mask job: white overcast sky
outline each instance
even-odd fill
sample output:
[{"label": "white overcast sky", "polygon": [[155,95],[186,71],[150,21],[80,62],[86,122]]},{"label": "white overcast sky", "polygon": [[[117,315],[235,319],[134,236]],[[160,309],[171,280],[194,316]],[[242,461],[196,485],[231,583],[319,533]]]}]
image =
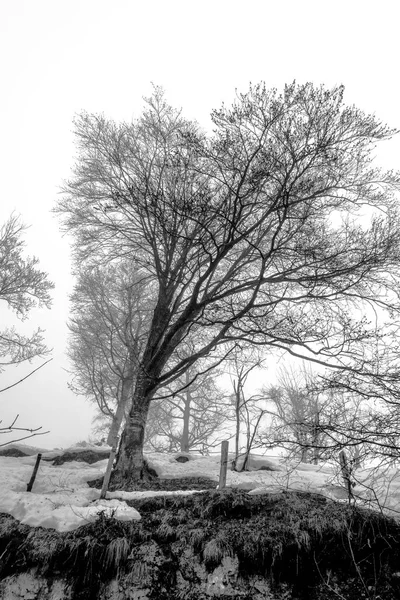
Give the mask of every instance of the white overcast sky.
[{"label": "white overcast sky", "polygon": [[[50,428],[51,434],[35,440],[45,447],[62,446],[87,438],[90,433],[92,413],[89,403],[68,391],[65,351],[67,337],[68,295],[72,289],[68,240],[61,236],[56,218],[50,214],[63,179],[68,177],[73,160],[72,118],[78,111],[101,112],[112,118],[129,120],[140,113],[143,96],[151,94],[151,82],[163,86],[170,103],[182,109],[187,116],[208,127],[210,110],[232,101],[236,90],[246,91],[250,82],[265,81],[268,87],[280,87],[292,81],[322,83],[332,86],[342,83],[346,86],[345,101],[375,114],[393,127],[400,128],[399,36],[400,8],[399,0],[334,0],[220,0],[196,2],[171,0],[0,0],[0,115],[1,121],[0,154],[1,187],[0,223],[16,210],[30,227],[26,235],[27,253],[36,255],[55,284],[53,309],[37,310],[22,327],[25,331],[40,326],[45,328],[47,344],[54,348],[52,362],[22,384],[0,395],[0,418],[5,426],[19,412],[21,426]],[[400,138],[383,146],[379,157],[386,167],[400,169]],[[28,372],[27,367],[12,368],[0,376],[1,388]],[[10,314],[3,309],[0,315],[4,325],[11,321]]]}]

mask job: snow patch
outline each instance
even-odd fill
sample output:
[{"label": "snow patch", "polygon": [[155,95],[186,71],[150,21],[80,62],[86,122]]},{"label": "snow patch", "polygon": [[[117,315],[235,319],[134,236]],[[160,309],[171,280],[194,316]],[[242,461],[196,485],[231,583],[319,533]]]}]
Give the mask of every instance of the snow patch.
[{"label": "snow patch", "polygon": [[[104,460],[90,465],[83,462],[72,461],[56,466],[42,460],[31,492],[26,491],[36,459],[33,455],[19,458],[9,457],[0,457],[0,512],[11,514],[20,521],[31,526],[53,528],[59,531],[70,531],[96,519],[101,511],[122,520],[139,520],[140,513],[125,503],[151,497],[189,495],[200,491],[122,491],[108,492],[105,500],[99,500],[100,491],[89,487],[86,482],[103,477],[108,461]],[[250,456],[250,471],[240,472],[227,470],[227,487],[235,487],[248,490],[250,495],[280,492],[284,490],[294,490],[319,493],[336,500],[348,501],[346,488],[337,473],[328,465],[312,465],[301,463],[284,463],[280,457]],[[384,509],[396,516],[400,515],[400,475],[397,469],[377,470],[366,470],[356,472],[356,485],[352,490],[358,503],[378,509],[377,498]],[[171,479],[202,477],[214,480],[217,490],[220,468],[220,455],[204,456],[181,453],[170,454],[150,453],[145,456],[150,467],[154,469],[160,478]],[[187,462],[176,461],[181,456],[189,457]],[[80,452],[83,447],[74,447],[74,451]]]}]

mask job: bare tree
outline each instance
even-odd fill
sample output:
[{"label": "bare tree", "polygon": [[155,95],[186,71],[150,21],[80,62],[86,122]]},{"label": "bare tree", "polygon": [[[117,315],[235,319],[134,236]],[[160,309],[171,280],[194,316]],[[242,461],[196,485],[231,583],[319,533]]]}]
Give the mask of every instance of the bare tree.
[{"label": "bare tree", "polygon": [[204,454],[208,454],[210,450],[220,444],[227,434],[227,429],[231,426],[233,414],[232,405],[228,396],[217,384],[218,373],[214,370],[207,372],[197,372],[192,366],[183,375],[169,386],[159,390],[150,407],[146,428],[145,444],[148,448],[156,451],[183,452],[195,451]]},{"label": "bare tree", "polygon": [[[120,428],[130,407],[130,402],[137,371],[137,364],[143,341],[146,337],[152,303],[148,282],[144,276],[132,271],[127,260],[111,267],[99,266],[80,270],[74,292],[71,298],[73,315],[69,324],[70,333],[69,356],[71,361],[73,378],[70,389],[96,403],[98,408],[97,422],[99,431],[105,432],[109,446],[116,446]],[[212,442],[213,436],[225,420],[229,411],[229,403],[214,382],[216,374],[206,373],[200,375],[192,369],[166,388],[160,390],[149,413],[146,434],[146,444],[151,449],[173,451],[206,450]],[[184,348],[186,354],[191,350]]]},{"label": "bare tree", "polygon": [[[54,286],[47,278],[47,274],[37,269],[38,258],[23,257],[24,242],[21,237],[26,228],[14,214],[7,221],[0,229],[0,300],[5,301],[9,308],[22,320],[26,319],[31,309],[37,306],[43,306],[50,307],[51,301],[49,292]],[[42,330],[39,329],[29,337],[18,333],[15,328],[11,327],[3,330],[0,334],[0,355],[2,359],[0,363],[1,371],[8,365],[14,365],[46,355],[49,351],[43,341]]]},{"label": "bare tree", "polygon": [[[235,470],[240,456],[244,455],[244,459],[239,470],[245,470],[258,428],[265,411],[262,405],[263,395],[260,391],[250,395],[245,388],[249,376],[254,370],[262,367],[263,363],[263,359],[259,351],[255,351],[254,349],[245,351],[238,344],[232,352],[228,362],[228,370],[234,392],[232,395],[232,401],[234,408],[235,434],[234,436],[235,444],[235,457],[233,463]],[[241,439],[244,435],[245,441],[244,447],[241,443]]]},{"label": "bare tree", "polygon": [[72,304],[72,317],[69,324],[70,338],[68,352],[72,367],[73,382],[69,385],[73,391],[96,403],[101,414],[105,416],[109,427],[106,443],[116,446],[120,428],[130,404],[142,347],[146,337],[152,303],[145,277],[135,271],[126,259],[109,267],[105,266],[81,269],[71,298]]},{"label": "bare tree", "polygon": [[[0,229],[0,300],[4,301],[8,306],[21,320],[25,320],[33,308],[37,306],[45,306],[49,308],[51,304],[50,291],[54,286],[48,279],[47,274],[37,269],[38,259],[34,257],[26,257],[23,253],[25,244],[22,237],[26,228],[17,216],[13,214]],[[42,330],[38,329],[29,336],[21,334],[13,327],[8,327],[0,331],[0,373],[4,371],[7,366],[20,364],[26,362],[30,363],[36,358],[46,357],[50,351],[45,345]],[[41,427],[32,429],[20,427],[16,425],[18,414],[9,426],[0,428],[0,433],[5,434],[24,432],[23,437],[16,440],[10,440],[0,445],[3,445],[45,433],[40,431]],[[31,376],[51,360],[49,359],[15,382],[0,389],[0,393],[4,393]]]},{"label": "bare tree", "polygon": [[274,408],[268,411],[272,418],[269,428],[269,444],[280,446],[290,449],[292,454],[298,455],[302,462],[317,464],[324,449],[324,437],[321,426],[322,420],[328,417],[335,419],[338,415],[333,415],[332,406],[329,399],[318,392],[313,385],[315,378],[311,370],[304,365],[299,369],[292,366],[283,367],[278,371],[277,384],[264,388],[264,393]]},{"label": "bare tree", "polygon": [[355,371],[350,379],[345,373],[335,375],[328,372],[321,375],[315,384],[319,393],[324,394],[328,401],[329,410],[319,424],[319,430],[325,441],[325,452],[328,456],[337,455],[343,448],[350,459],[349,466],[353,470],[363,462],[372,460],[381,467],[398,463],[400,459],[400,447],[399,376],[399,366],[397,352],[397,347],[394,345],[379,357],[380,367],[386,370],[384,378],[377,371],[371,372],[376,365],[374,361],[367,363],[370,371],[362,377]]},{"label": "bare tree", "polygon": [[[394,195],[400,184],[400,176],[370,167],[373,145],[395,133],[372,116],[343,104],[343,87],[330,90],[310,84],[286,86],[281,95],[261,84],[238,96],[234,105],[213,112],[214,133],[209,137],[167,104],[157,88],[139,120],[118,124],[99,116],[83,114],[75,120],[79,154],[72,179],[67,183],[57,209],[67,230],[75,235],[74,252],[77,262],[109,261],[128,254],[156,284],[153,311],[139,364],[130,412],[123,432],[115,476],[125,486],[143,475],[143,440],[148,411],[157,390],[178,378],[198,360],[237,341],[280,349],[349,373],[358,367],[367,346],[377,336],[377,327],[356,317],[365,306],[379,306],[397,317],[400,228]],[[194,347],[191,355],[177,359],[177,351],[189,338]],[[360,227],[354,217],[368,205],[367,221]],[[385,328],[379,325],[379,334],[385,344]]]},{"label": "bare tree", "polygon": [[357,444],[349,442],[349,436],[342,433],[361,429],[368,419],[367,414],[368,406],[364,406],[362,397],[354,395],[346,398],[341,392],[326,388],[324,373],[316,373],[304,363],[300,368],[292,365],[283,367],[278,371],[277,384],[263,388],[264,395],[274,407],[266,412],[272,420],[261,436],[262,444],[269,447],[279,446],[288,450],[290,455],[297,457],[303,462],[317,464],[321,460],[338,459],[339,452],[345,449],[350,458],[351,466],[358,467],[368,451],[361,438]]}]

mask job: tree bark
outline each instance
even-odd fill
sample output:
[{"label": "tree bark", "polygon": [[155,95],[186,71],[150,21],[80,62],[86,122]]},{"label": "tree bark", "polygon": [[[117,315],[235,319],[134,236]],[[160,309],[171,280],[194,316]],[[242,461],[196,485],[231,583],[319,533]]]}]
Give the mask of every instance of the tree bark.
[{"label": "tree bark", "polygon": [[[189,433],[190,417],[191,399],[191,395],[189,387],[186,388],[183,421],[183,427],[181,439],[181,452],[189,452]],[[189,382],[190,378],[189,371],[186,371],[185,375],[186,381],[186,386]]]},{"label": "tree bark", "polygon": [[354,469],[356,469],[360,468],[362,463],[361,454],[361,450],[359,445],[358,445],[354,447],[354,454],[353,461]]},{"label": "tree bark", "polygon": [[235,426],[236,424],[235,433],[235,460],[237,460],[239,456],[239,448],[240,426],[240,412],[241,400],[239,380],[236,385],[234,381],[235,403],[235,415],[236,421]]},{"label": "tree bark", "polygon": [[132,377],[129,379],[123,379],[121,395],[110,429],[107,440],[107,444],[111,446],[111,450],[102,486],[100,498],[102,499],[106,497],[111,476],[115,457],[117,452],[119,432],[120,428],[125,412],[126,407],[129,400],[129,395],[132,388]]},{"label": "tree bark", "polygon": [[127,419],[126,426],[122,434],[117,463],[115,471],[121,479],[127,480],[134,479],[143,479],[144,475],[144,462],[143,449],[145,428],[150,401],[151,400],[145,397],[135,396],[133,402],[133,406]]},{"label": "tree bark", "polygon": [[107,445],[114,446],[118,436],[125,412],[126,407],[129,400],[129,393],[131,389],[132,383],[131,381],[124,380],[122,384],[121,398],[120,399],[117,406],[117,409],[113,418],[107,439]]},{"label": "tree bark", "polygon": [[301,450],[301,462],[305,463],[309,463],[309,455],[308,448],[302,447]]},{"label": "tree bark", "polygon": [[113,480],[121,483],[122,489],[128,481],[145,479],[149,474],[144,461],[143,450],[145,429],[149,408],[157,387],[157,383],[161,372],[185,332],[185,324],[181,326],[180,331],[176,333],[174,341],[163,344],[162,340],[168,324],[170,316],[169,305],[172,301],[166,292],[165,288],[160,286],[158,300],[155,308],[146,346],[138,371],[130,412],[126,420],[126,425],[122,435]]}]

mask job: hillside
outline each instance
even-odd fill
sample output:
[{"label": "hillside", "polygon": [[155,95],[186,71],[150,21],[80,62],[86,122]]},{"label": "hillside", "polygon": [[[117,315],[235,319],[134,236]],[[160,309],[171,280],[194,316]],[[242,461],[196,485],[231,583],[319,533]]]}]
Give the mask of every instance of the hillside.
[{"label": "hillside", "polygon": [[[333,498],[344,493],[330,466],[288,465],[276,458],[254,457],[250,463],[251,471],[244,473],[228,472],[228,489],[218,492],[219,457],[199,457],[188,455],[148,455],[146,459],[159,476],[144,489],[130,492],[110,492],[105,501],[98,501],[99,491],[86,483],[102,476],[106,459],[90,464],[79,460],[100,451],[95,447],[44,454],[32,493],[25,492],[36,456],[0,457],[1,490],[0,495],[0,597],[9,600],[18,598],[41,599],[157,599],[247,598],[275,600],[302,599],[318,600],[330,598],[392,600],[400,597],[400,527],[396,520],[361,505],[363,489],[356,485],[358,500],[351,503]],[[392,494],[386,500],[387,508],[395,511],[397,504],[396,478],[392,473]]]}]

